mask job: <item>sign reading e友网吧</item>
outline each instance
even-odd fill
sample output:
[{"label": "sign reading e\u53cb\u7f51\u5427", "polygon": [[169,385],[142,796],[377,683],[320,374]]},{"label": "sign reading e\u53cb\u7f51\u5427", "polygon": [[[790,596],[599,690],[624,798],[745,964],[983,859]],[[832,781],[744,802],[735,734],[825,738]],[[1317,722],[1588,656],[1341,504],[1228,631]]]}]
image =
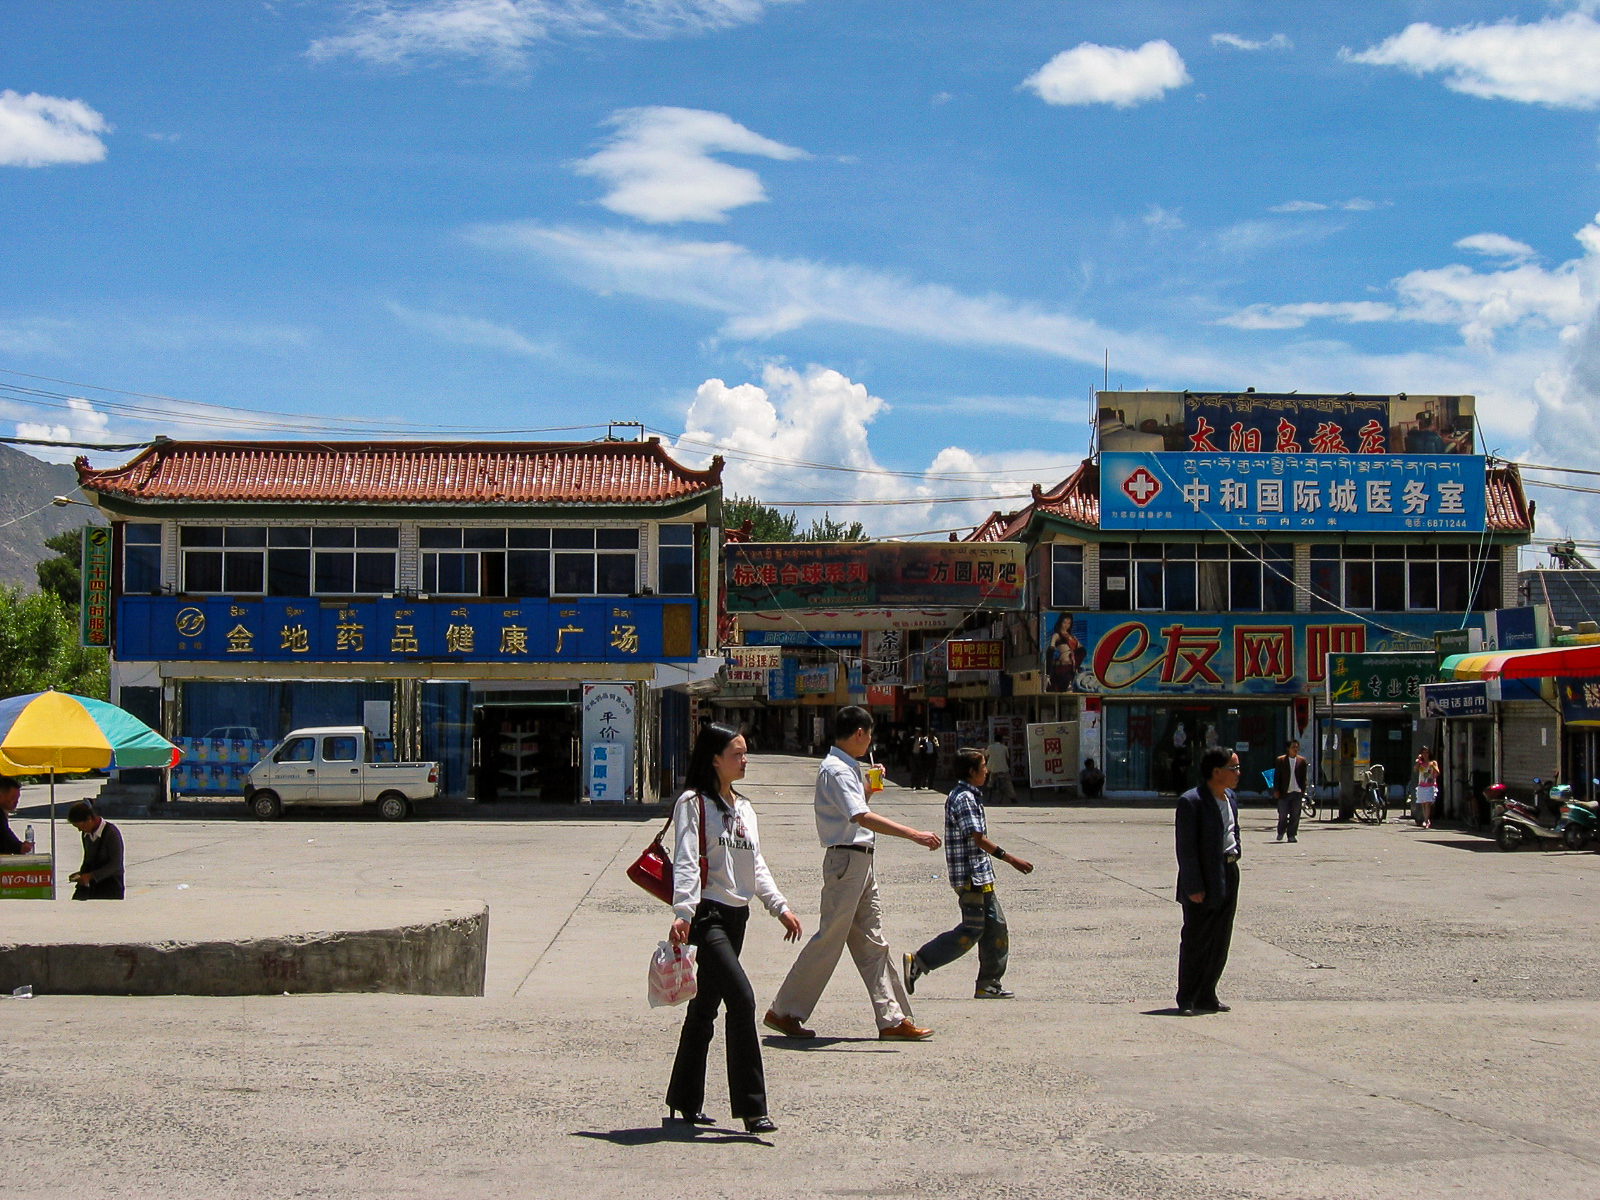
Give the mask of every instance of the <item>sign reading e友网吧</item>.
[{"label": "sign reading e\u53cb\u7f51\u5427", "polygon": [[1202,454],[1106,452],[1101,455],[1101,527],[1105,529],[1342,532],[1482,532],[1486,523],[1486,462],[1483,457],[1463,455]]}]

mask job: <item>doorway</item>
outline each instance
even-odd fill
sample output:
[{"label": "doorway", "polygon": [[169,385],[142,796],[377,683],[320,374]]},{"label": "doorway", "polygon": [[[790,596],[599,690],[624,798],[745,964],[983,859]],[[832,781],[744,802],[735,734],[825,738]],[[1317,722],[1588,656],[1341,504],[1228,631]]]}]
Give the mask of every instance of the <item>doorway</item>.
[{"label": "doorway", "polygon": [[475,798],[480,802],[536,800],[557,803],[575,803],[578,799],[578,726],[576,705],[569,702],[487,702],[474,706],[473,772]]}]

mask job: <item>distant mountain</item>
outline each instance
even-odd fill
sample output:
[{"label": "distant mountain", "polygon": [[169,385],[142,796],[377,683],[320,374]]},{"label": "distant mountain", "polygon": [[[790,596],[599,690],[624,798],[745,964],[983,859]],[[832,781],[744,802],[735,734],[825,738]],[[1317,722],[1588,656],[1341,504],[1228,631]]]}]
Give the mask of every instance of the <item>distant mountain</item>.
[{"label": "distant mountain", "polygon": [[98,512],[78,506],[52,506],[51,499],[60,494],[82,500],[86,497],[78,490],[76,472],[71,466],[45,462],[8,445],[0,444],[0,584],[37,587],[36,564],[54,554],[44,546],[45,539],[89,523],[104,524]]}]

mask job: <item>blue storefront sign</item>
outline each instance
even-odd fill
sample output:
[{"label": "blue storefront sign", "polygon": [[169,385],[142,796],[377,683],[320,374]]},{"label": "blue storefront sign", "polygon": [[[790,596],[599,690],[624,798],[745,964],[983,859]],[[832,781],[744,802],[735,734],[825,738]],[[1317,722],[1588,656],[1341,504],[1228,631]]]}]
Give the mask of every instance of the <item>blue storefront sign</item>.
[{"label": "blue storefront sign", "polygon": [[1433,663],[1434,629],[1438,624],[1480,625],[1482,614],[1385,614],[1371,621],[1339,613],[1305,614],[1125,613],[1059,613],[1042,650],[1049,691],[1097,692],[1109,695],[1203,694],[1301,695],[1324,687],[1328,655],[1422,651]]},{"label": "blue storefront sign", "polygon": [[1129,530],[1217,530],[1267,532],[1482,532],[1486,524],[1486,463],[1483,457],[1460,455],[1201,454],[1106,452],[1101,455],[1101,528]]},{"label": "blue storefront sign", "polygon": [[859,631],[786,629],[782,630],[748,630],[745,634],[745,644],[755,646],[855,647],[860,645],[862,636]]},{"label": "blue storefront sign", "polygon": [[1419,689],[1421,701],[1421,717],[1425,719],[1485,717],[1490,715],[1490,700],[1487,683],[1480,681],[1423,684]]},{"label": "blue storefront sign", "polygon": [[1548,631],[1541,628],[1545,614],[1540,611],[1544,606],[1525,606],[1516,608],[1495,610],[1487,615],[1482,649],[1505,651],[1538,648],[1549,644]]},{"label": "blue storefront sign", "polygon": [[1590,727],[1600,725],[1600,680],[1561,678],[1556,681],[1564,724]]},{"label": "blue storefront sign", "polygon": [[576,661],[582,662],[693,661],[696,603],[657,598],[596,598],[566,601],[528,600],[450,602],[391,599],[347,603],[297,598],[248,599],[127,596],[119,601],[115,656],[122,661],[206,660],[260,662],[320,661],[347,662],[396,662],[410,660],[501,662]]}]

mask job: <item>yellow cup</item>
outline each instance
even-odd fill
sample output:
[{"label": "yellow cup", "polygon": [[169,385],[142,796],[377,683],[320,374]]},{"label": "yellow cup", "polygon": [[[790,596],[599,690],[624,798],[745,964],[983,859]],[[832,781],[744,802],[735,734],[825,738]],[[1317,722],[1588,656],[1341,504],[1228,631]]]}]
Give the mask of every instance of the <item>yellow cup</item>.
[{"label": "yellow cup", "polygon": [[884,791],[884,769],[881,765],[871,764],[866,767],[867,785],[867,791],[869,795]]}]

